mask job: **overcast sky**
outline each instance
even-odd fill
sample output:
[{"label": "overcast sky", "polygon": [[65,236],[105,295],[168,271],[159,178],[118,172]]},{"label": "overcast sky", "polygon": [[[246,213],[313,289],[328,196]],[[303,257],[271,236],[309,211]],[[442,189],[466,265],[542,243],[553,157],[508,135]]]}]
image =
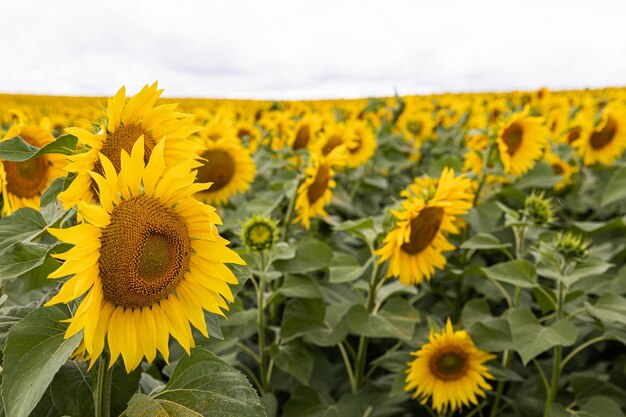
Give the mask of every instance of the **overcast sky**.
[{"label": "overcast sky", "polygon": [[626,2],[617,0],[569,1],[540,0],[513,1],[323,0],[124,0],[0,0],[0,92],[81,95],[111,95],[123,84],[131,91],[158,79],[167,96],[178,96],[285,99],[294,98],[361,97],[365,96],[418,93],[549,88],[576,88],[626,85]]}]

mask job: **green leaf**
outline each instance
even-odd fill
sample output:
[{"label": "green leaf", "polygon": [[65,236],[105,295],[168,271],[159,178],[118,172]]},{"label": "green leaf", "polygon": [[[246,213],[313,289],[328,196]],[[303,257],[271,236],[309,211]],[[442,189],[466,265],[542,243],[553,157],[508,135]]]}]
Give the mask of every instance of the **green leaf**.
[{"label": "green leaf", "polygon": [[281,337],[283,341],[287,342],[314,330],[324,328],[325,305],[321,300],[307,299],[295,299],[286,304],[281,327]]},{"label": "green leaf", "polygon": [[336,231],[344,231],[360,238],[372,248],[381,230],[376,225],[375,219],[371,217],[367,217],[358,220],[346,221],[334,227]]},{"label": "green leaf", "polygon": [[600,199],[600,203],[603,207],[607,205],[621,200],[626,198],[626,167],[622,167],[614,171],[612,176],[608,181],[603,191]]},{"label": "green leaf", "polygon": [[43,264],[47,255],[51,248],[50,246],[29,242],[17,242],[0,253],[0,281],[3,280],[17,277]]},{"label": "green leaf", "polygon": [[329,271],[329,281],[332,283],[340,283],[353,281],[361,277],[365,272],[373,260],[371,257],[362,267],[356,258],[351,255],[343,253],[335,253],[330,262]]},{"label": "green leaf", "polygon": [[0,252],[15,243],[21,241],[27,241],[32,239],[41,233],[47,226],[46,222],[41,214],[37,211],[31,208],[22,208],[13,213],[12,215],[0,220]]},{"label": "green leaf", "polygon": [[305,385],[309,385],[309,381],[312,374],[315,361],[315,357],[304,342],[300,340],[296,340],[286,344],[272,345],[270,350],[270,354],[279,368],[295,377]]},{"label": "green leaf", "polygon": [[287,260],[277,260],[274,264],[275,268],[283,272],[298,273],[306,273],[316,271],[327,267],[329,263],[333,253],[330,247],[323,242],[315,240],[310,240],[302,242],[297,245],[295,257]]},{"label": "green leaf", "polygon": [[142,394],[135,394],[130,401],[126,412],[127,416],[179,416],[189,417],[225,415],[226,416],[266,417],[257,394],[248,381],[241,373],[224,361],[205,349],[198,347],[193,349],[190,356],[183,356],[176,366],[172,375],[164,390],[153,396],[149,396]]},{"label": "green leaf", "polygon": [[418,312],[408,301],[401,298],[393,298],[388,301],[383,309],[377,314],[371,314],[361,305],[355,305],[349,311],[347,317],[349,328],[358,335],[374,338],[396,338],[404,340],[410,340],[413,336],[416,326],[419,322],[420,317]]},{"label": "green leaf", "polygon": [[553,169],[546,163],[541,162],[536,164],[534,168],[532,169],[518,180],[515,185],[520,190],[532,188],[541,189],[550,189],[563,178],[561,175],[555,175]]},{"label": "green leaf", "polygon": [[515,349],[519,354],[525,366],[531,360],[540,354],[555,346],[569,346],[575,343],[577,338],[577,329],[572,323],[563,319],[557,321],[551,325],[546,327],[539,324],[535,316],[528,310],[517,309],[512,311],[509,317],[509,324],[513,338],[513,342]]},{"label": "green leaf", "polygon": [[281,287],[279,288],[278,292],[286,297],[320,299],[322,296],[321,292],[314,280],[310,276],[296,275],[287,275]]},{"label": "green leaf", "polygon": [[80,417],[94,415],[94,408],[92,384],[92,380],[86,364],[73,361],[67,361],[60,369],[55,376],[49,388],[49,392],[52,399],[52,404],[56,415],[61,416],[73,416]]},{"label": "green leaf", "polygon": [[588,401],[581,405],[581,411],[577,413],[577,416],[584,417],[625,417],[619,405],[609,398],[604,396],[597,396],[588,400]]},{"label": "green leaf", "polygon": [[27,417],[37,404],[52,380],[55,374],[78,346],[81,339],[81,335],[76,335],[68,339],[64,339],[64,334],[68,324],[59,322],[70,317],[69,309],[65,306],[55,306],[53,307],[36,309],[30,313],[19,323],[12,328],[9,332],[3,354],[4,358],[3,367],[3,379],[0,389],[5,411],[7,417]]},{"label": "green leaf", "polygon": [[601,296],[594,305],[592,305],[586,302],[585,307],[590,314],[603,322],[612,323],[612,322],[626,324],[626,298],[625,298],[613,293],[608,293]]},{"label": "green leaf", "polygon": [[58,153],[68,155],[74,154],[76,150],[77,138],[72,135],[63,135],[54,141],[46,145],[40,149],[27,143],[20,136],[4,141],[0,142],[0,158],[7,161],[20,162],[39,157],[44,154],[53,153]]},{"label": "green leaf", "polygon": [[291,246],[285,242],[278,242],[269,252],[270,263],[272,263],[276,260],[284,260],[291,259],[295,256],[296,252],[295,248]]},{"label": "green leaf", "polygon": [[348,327],[345,317],[351,305],[349,304],[340,304],[336,305],[329,305],[326,309],[325,318],[323,323],[323,327],[318,328],[306,333],[303,338],[307,343],[324,347],[335,346],[345,339],[348,333]]},{"label": "green leaf", "polygon": [[500,263],[490,267],[481,269],[487,276],[489,278],[497,281],[504,282],[523,288],[531,288],[537,285],[537,274],[534,266],[529,262],[525,260],[515,260],[502,263]]},{"label": "green leaf", "polygon": [[514,349],[513,339],[508,321],[502,318],[492,318],[476,322],[466,329],[478,348],[486,351],[497,352]]},{"label": "green leaf", "polygon": [[474,299],[467,302],[463,308],[461,316],[463,325],[467,328],[476,323],[491,319],[493,318],[488,304],[486,300],[482,299]]},{"label": "green leaf", "polygon": [[490,234],[484,233],[478,233],[459,246],[463,249],[485,250],[496,249],[503,249],[512,246],[508,243],[502,243],[494,236]]},{"label": "green leaf", "polygon": [[467,216],[467,219],[473,230],[475,230],[480,233],[487,233],[495,231],[497,228],[503,213],[502,209],[495,203],[487,203],[472,208]]},{"label": "green leaf", "polygon": [[11,328],[22,320],[22,319],[36,308],[35,301],[25,306],[8,306],[0,308],[0,349],[4,349],[5,344],[8,333]]}]

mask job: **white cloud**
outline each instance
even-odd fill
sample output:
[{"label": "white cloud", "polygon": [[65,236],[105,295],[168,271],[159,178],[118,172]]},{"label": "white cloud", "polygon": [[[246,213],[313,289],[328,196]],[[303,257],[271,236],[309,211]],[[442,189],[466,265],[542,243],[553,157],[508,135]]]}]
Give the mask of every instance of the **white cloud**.
[{"label": "white cloud", "polygon": [[110,95],[123,83],[132,91],[157,78],[170,96],[281,98],[351,97],[392,94],[395,87],[402,94],[453,91],[510,90],[515,89],[595,87],[626,84],[626,38],[621,34],[626,7],[622,1],[599,0],[594,2],[554,1],[416,1],[248,0],[109,1],[98,4],[77,0],[24,0],[0,5],[0,15],[4,16],[0,31],[0,91],[32,93]]}]

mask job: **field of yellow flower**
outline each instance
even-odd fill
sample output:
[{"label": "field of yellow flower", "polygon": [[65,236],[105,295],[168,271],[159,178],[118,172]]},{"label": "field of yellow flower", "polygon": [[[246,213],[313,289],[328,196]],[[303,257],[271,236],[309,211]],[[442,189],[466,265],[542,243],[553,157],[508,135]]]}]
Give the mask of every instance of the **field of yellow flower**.
[{"label": "field of yellow flower", "polygon": [[626,406],[626,132],[626,89],[459,94],[342,100],[276,102],[163,98],[156,82],[138,91],[120,90],[109,98],[0,95],[0,342],[1,354],[0,417],[65,416],[409,417],[623,417]]}]

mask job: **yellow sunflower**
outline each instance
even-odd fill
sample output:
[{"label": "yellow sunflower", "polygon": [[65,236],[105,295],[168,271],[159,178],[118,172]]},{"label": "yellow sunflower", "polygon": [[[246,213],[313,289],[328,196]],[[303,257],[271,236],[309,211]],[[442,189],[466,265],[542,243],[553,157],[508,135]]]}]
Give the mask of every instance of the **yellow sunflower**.
[{"label": "yellow sunflower", "polygon": [[243,121],[239,121],[235,126],[236,135],[239,139],[242,144],[248,149],[251,154],[255,154],[258,149],[260,143],[261,135],[259,131],[255,125],[251,123]]},{"label": "yellow sunflower", "polygon": [[605,165],[611,165],[615,160],[621,156],[626,146],[626,106],[613,102],[606,106],[603,110],[598,124],[587,134],[582,134],[575,140],[570,143],[583,159],[584,164],[589,166],[598,163]]},{"label": "yellow sunflower", "polygon": [[374,252],[380,257],[378,262],[382,263],[389,259],[387,277],[398,277],[403,285],[413,285],[429,279],[434,275],[436,269],[443,269],[447,259],[442,255],[443,251],[453,250],[454,246],[450,244],[445,235],[449,233],[455,234],[459,233],[456,220],[459,216],[468,212],[472,205],[473,195],[471,191],[472,183],[468,177],[455,177],[453,169],[445,168],[437,182],[419,179],[414,186],[401,194],[407,198],[402,202],[402,210],[392,211],[396,219],[396,227],[384,238],[383,247]]},{"label": "yellow sunflower", "polygon": [[337,185],[333,178],[334,174],[334,166],[345,164],[345,148],[341,147],[334,150],[326,156],[312,153],[309,165],[304,172],[306,176],[305,180],[301,183],[297,191],[297,195],[294,208],[295,208],[297,215],[293,222],[300,222],[306,230],[310,228],[310,219],[315,216],[327,216],[324,208],[332,199],[332,194],[331,190]]},{"label": "yellow sunflower", "polygon": [[214,208],[197,201],[192,195],[207,188],[207,184],[196,183],[191,159],[166,170],[165,157],[166,139],[153,147],[148,162],[144,163],[145,139],[139,138],[132,147],[131,156],[122,150],[119,175],[112,162],[103,153],[99,155],[104,175],[93,170],[89,174],[97,184],[99,205],[80,201],[76,208],[83,222],[68,229],[49,229],[50,233],[62,241],[76,246],[66,252],[55,256],[64,263],[48,277],[57,278],[73,275],[47,304],[68,303],[86,294],[69,322],[66,339],[83,330],[82,355],[93,363],[102,352],[106,341],[111,355],[110,367],[121,354],[127,373],[136,368],[144,357],[151,363],[159,350],[167,362],[169,335],[173,336],[187,352],[195,345],[189,322],[204,335],[208,336],[203,310],[223,315],[222,309],[228,309],[226,301],[234,301],[228,284],[237,284],[237,279],[224,263],[245,264],[238,254],[226,247],[229,242],[219,236],[216,227],[221,221]]},{"label": "yellow sunflower", "polygon": [[532,168],[536,160],[542,156],[542,150],[546,146],[548,132],[544,125],[541,118],[528,116],[527,112],[523,112],[512,115],[505,123],[501,125],[496,139],[498,147],[500,159],[504,167],[505,173],[519,176],[525,173]]},{"label": "yellow sunflower", "polygon": [[199,154],[202,159],[202,164],[198,169],[197,180],[202,183],[210,183],[211,187],[197,194],[196,198],[210,204],[225,204],[232,195],[246,192],[255,178],[256,166],[254,161],[247,150],[235,140],[229,140],[224,138],[217,141],[205,140],[203,144],[206,149]]},{"label": "yellow sunflower", "polygon": [[495,355],[479,350],[474,344],[470,336],[464,331],[455,331],[449,319],[445,328],[439,334],[431,330],[428,343],[422,346],[420,350],[412,353],[416,358],[410,363],[407,371],[405,391],[414,391],[413,398],[419,399],[423,405],[431,398],[432,408],[439,413],[446,414],[449,410],[453,412],[471,404],[478,405],[477,396],[485,397],[484,390],[492,390],[491,386],[487,383],[486,379],[494,379],[484,363],[495,359]]},{"label": "yellow sunflower", "polygon": [[311,114],[307,114],[300,119],[296,124],[290,138],[290,148],[295,151],[303,149],[308,149],[309,145],[314,142],[318,133],[321,128],[321,121],[318,116]]},{"label": "yellow sunflower", "polygon": [[568,163],[564,161],[557,155],[551,152],[546,152],[546,155],[544,157],[545,161],[549,164],[553,171],[554,175],[562,175],[563,177],[559,182],[555,184],[553,188],[557,191],[561,190],[565,187],[572,181],[572,177],[577,171],[577,167]]},{"label": "yellow sunflower", "polygon": [[355,168],[366,163],[375,153],[377,146],[376,138],[367,121],[355,121],[351,123],[353,138],[348,145],[348,153],[346,163],[346,167]]},{"label": "yellow sunflower", "polygon": [[102,175],[104,171],[98,156],[100,152],[111,161],[117,173],[119,172],[121,150],[130,151],[137,140],[143,136],[146,162],[157,143],[166,135],[168,140],[164,152],[165,166],[170,167],[188,159],[190,155],[199,150],[199,145],[187,138],[192,134],[202,129],[194,124],[194,116],[181,113],[175,111],[177,104],[154,105],[163,90],[159,90],[156,81],[153,85],[144,87],[139,93],[126,102],[124,86],[119,90],[113,98],[109,99],[106,114],[106,123],[96,135],[84,129],[76,127],[69,128],[65,131],[76,136],[80,145],[87,145],[87,151],[68,157],[71,161],[66,168],[67,171],[76,172],[77,176],[65,192],[59,193],[59,199],[66,209],[72,207],[80,201],[95,202],[95,184],[89,172],[94,171]]},{"label": "yellow sunflower", "polygon": [[312,153],[317,153],[327,157],[335,148],[345,145],[344,147],[350,147],[354,146],[353,142],[354,138],[352,127],[344,123],[329,123],[324,126],[323,131],[314,142],[311,143],[311,149]]},{"label": "yellow sunflower", "polygon": [[[3,200],[2,215],[8,215],[23,207],[28,207],[38,210],[40,206],[40,197],[54,179],[65,175],[63,168],[67,162],[65,155],[55,154],[46,154],[39,157],[22,162],[0,161],[0,184]],[[3,140],[7,140],[18,136],[31,145],[41,148],[54,140],[53,136],[43,128],[36,126],[28,126],[21,123],[11,127]]]}]

